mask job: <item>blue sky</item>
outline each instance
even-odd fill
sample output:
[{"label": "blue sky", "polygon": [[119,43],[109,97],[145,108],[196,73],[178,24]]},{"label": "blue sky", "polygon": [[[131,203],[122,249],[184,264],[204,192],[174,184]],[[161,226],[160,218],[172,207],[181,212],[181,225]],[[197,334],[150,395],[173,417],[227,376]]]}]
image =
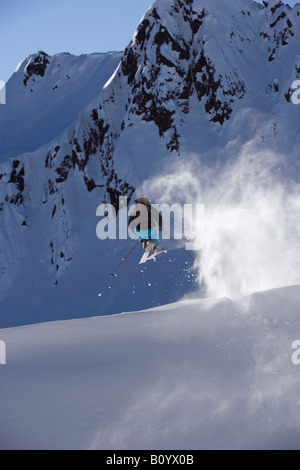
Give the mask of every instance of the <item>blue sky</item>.
[{"label": "blue sky", "polygon": [[[60,52],[68,52],[76,54],[95,52],[105,52],[111,50],[123,50],[129,42],[135,30],[138,23],[145,12],[152,4],[154,0],[0,0],[0,80],[7,81],[17,66],[19,62],[31,54],[39,50],[43,50],[51,55]],[[289,1],[289,5],[294,5],[297,1]]]},{"label": "blue sky", "polygon": [[154,0],[0,0],[0,80],[7,81],[17,66],[19,62],[31,54],[39,50],[43,50],[51,55],[60,52],[68,52],[76,54],[95,52],[105,52],[111,50],[123,50],[129,42],[141,18]]}]

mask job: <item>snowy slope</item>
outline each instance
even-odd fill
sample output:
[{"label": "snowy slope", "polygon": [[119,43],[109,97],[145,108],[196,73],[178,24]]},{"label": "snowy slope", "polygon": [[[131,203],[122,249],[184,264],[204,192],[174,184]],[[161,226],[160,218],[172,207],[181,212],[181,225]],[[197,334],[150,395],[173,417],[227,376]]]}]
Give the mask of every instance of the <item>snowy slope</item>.
[{"label": "snowy slope", "polygon": [[64,321],[0,330],[0,339],[7,344],[7,364],[0,367],[1,398],[0,403],[1,428],[0,433],[0,449],[7,449],[219,449],[300,449],[299,366],[292,364],[292,343],[300,338],[299,319],[300,285],[251,295],[239,303],[226,299],[189,300],[146,311],[106,317]]},{"label": "snowy slope", "polygon": [[100,96],[103,86],[111,75],[117,66],[122,54],[118,52],[74,56],[68,53],[57,54],[51,57],[42,51],[32,55],[19,64],[15,72],[6,85],[7,103],[0,110],[0,130],[1,152],[0,162],[27,152],[31,152],[60,137],[61,134],[77,120],[84,109],[95,96]]},{"label": "snowy slope", "polygon": [[[77,58],[64,53],[50,57],[41,52],[26,59],[8,83],[8,104],[0,108],[1,149],[0,160],[0,327],[8,327],[45,321],[143,309],[178,300],[193,290],[199,295],[224,295],[232,297],[300,282],[299,183],[300,179],[299,160],[300,132],[299,107],[291,102],[291,83],[300,77],[299,49],[300,9],[272,0],[261,5],[251,0],[157,0],[145,14],[124,53],[94,54]],[[101,241],[96,238],[96,208],[104,201],[117,205],[120,194],[131,200],[141,194],[151,197],[153,202],[205,204],[206,242],[201,253],[194,253],[196,264],[171,242],[167,244],[168,255],[142,269],[137,265],[141,252],[140,246],[121,268],[118,279],[108,277],[133,246],[133,241]]]}]

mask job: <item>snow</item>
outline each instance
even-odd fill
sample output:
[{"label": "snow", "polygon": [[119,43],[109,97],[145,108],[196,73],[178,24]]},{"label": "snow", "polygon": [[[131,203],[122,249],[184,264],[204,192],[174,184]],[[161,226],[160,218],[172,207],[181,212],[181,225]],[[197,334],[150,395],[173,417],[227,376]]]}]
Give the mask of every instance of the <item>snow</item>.
[{"label": "snow", "polygon": [[240,304],[227,299],[187,300],[149,310],[103,317],[53,322],[1,330],[0,337],[7,345],[7,364],[0,367],[1,394],[0,409],[1,420],[0,449],[195,449],[300,449],[300,435],[299,366],[292,364],[292,344],[300,338],[299,319],[300,285],[246,296]]},{"label": "snow", "polygon": [[[144,309],[175,301],[194,291],[200,296],[206,283],[209,295],[226,295],[234,298],[239,295],[300,282],[299,227],[299,186],[293,184],[300,179],[299,158],[300,131],[299,108],[288,101],[285,96],[298,74],[296,66],[299,62],[299,7],[282,7],[293,25],[293,33],[283,46],[276,35],[285,30],[285,23],[278,22],[274,31],[269,25],[276,20],[268,8],[249,0],[230,1],[224,10],[224,0],[203,0],[177,8],[174,2],[158,0],[142,19],[149,22],[145,42],[137,32],[128,48],[138,59],[136,73],[131,84],[122,70],[127,53],[88,54],[77,57],[66,53],[47,56],[48,63],[44,76],[32,75],[24,86],[24,77],[39,54],[35,54],[24,60],[7,84],[8,103],[0,108],[1,165],[0,170],[0,257],[1,271],[0,294],[0,327],[9,327],[43,321],[58,320]],[[192,262],[184,272],[187,255],[170,243],[166,244],[168,254],[142,272],[137,267],[141,254],[140,246],[125,262],[109,290],[110,274],[132,247],[132,241],[100,241],[96,236],[96,209],[104,200],[109,201],[107,187],[122,191],[118,181],[134,186],[137,194],[147,195],[155,203],[205,204],[206,244],[194,267]],[[222,83],[215,97],[233,107],[232,116],[222,125],[210,121],[215,110],[206,111],[205,106],[216,84],[199,101],[195,88],[197,79],[204,75],[202,53],[215,70],[214,81]],[[159,107],[151,113],[159,114],[161,105],[167,111],[174,111],[172,128],[163,133],[154,121],[142,119],[155,105]],[[23,203],[12,202],[21,193],[11,177],[16,160],[19,161],[18,172],[24,171]],[[95,152],[86,156],[84,149],[88,139],[93,148],[101,126],[109,128]],[[155,40],[162,27],[154,14],[155,6],[167,31],[165,41]],[[228,90],[241,82],[245,84],[245,95],[228,95]],[[176,130],[180,148],[171,151],[166,148]],[[194,35],[189,20],[198,16],[204,21]],[[195,71],[188,94],[185,89],[191,69]],[[145,91],[150,97],[144,107],[138,106]],[[91,192],[86,188],[85,179],[97,184]],[[67,175],[65,180],[57,182],[62,166]],[[159,56],[169,59],[172,66],[157,62]],[[267,59],[275,46],[274,61]],[[74,164],[74,153],[82,165]],[[91,117],[97,113],[97,122]]]},{"label": "snow", "polygon": [[109,53],[99,53],[76,56],[66,53],[57,54],[52,57],[48,56],[49,64],[47,65],[45,77],[41,77],[33,75],[24,87],[24,71],[28,65],[38,54],[29,57],[20,64],[6,85],[7,101],[6,106],[1,106],[0,115],[1,162],[21,154],[34,151],[55,139],[76,122],[83,110],[95,97],[101,95],[102,87],[118,65],[121,57],[121,52],[111,52]]},{"label": "snow", "polygon": [[[124,53],[89,54],[76,57],[66,53],[46,56],[42,51],[23,60],[7,84],[7,104],[0,107],[0,329],[0,339],[7,345],[6,365],[0,365],[0,448],[144,449],[208,449],[299,448],[299,368],[291,361],[293,346],[299,342],[300,264],[300,174],[299,157],[300,131],[299,108],[289,100],[292,83],[299,78],[300,4],[292,9],[283,4],[273,13],[274,0],[268,7],[246,0],[215,0],[186,2],[159,0],[149,9]],[[96,235],[98,205],[109,200],[109,191],[129,194],[134,185],[135,195],[149,197],[154,204],[205,204],[204,249],[192,253],[196,263],[170,240],[161,241],[168,254],[140,267],[142,249],[140,244],[119,268],[115,277],[110,276],[136,243],[132,240],[99,240]],[[221,113],[229,106],[228,121]],[[170,122],[160,122],[161,113]]]}]

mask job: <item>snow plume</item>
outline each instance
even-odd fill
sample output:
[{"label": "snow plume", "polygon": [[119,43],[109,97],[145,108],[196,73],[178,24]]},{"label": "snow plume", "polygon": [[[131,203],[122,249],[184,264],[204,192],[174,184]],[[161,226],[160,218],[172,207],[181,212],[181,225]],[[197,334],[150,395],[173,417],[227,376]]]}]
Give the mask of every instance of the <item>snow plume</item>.
[{"label": "snow plume", "polygon": [[259,152],[251,150],[251,145],[247,145],[235,161],[218,170],[210,168],[203,169],[197,157],[191,157],[189,165],[176,165],[176,169],[158,179],[147,183],[150,195],[155,195],[155,201],[169,203],[173,202],[200,203],[205,204],[204,233],[204,245],[199,254],[196,266],[199,271],[199,279],[206,284],[208,296],[225,296],[235,299],[254,292],[300,283],[300,189],[298,184],[284,181],[280,178],[283,159],[270,151]]}]

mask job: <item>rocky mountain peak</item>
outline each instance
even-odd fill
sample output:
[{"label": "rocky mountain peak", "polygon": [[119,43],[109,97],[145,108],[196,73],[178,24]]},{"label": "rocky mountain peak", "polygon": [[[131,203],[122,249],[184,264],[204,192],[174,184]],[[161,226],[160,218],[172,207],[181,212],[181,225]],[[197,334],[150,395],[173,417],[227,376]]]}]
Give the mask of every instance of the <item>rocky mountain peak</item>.
[{"label": "rocky mountain peak", "polygon": [[[7,104],[0,108],[0,214],[2,221],[0,261],[1,273],[0,298],[8,299],[4,312],[16,301],[16,317],[23,307],[12,295],[17,281],[25,296],[36,288],[25,281],[33,271],[39,273],[36,295],[45,290],[49,296],[49,310],[60,312],[55,289],[63,283],[74,301],[72,308],[77,309],[83,287],[79,282],[91,278],[91,266],[97,254],[104,264],[118,262],[121,252],[118,244],[109,250],[97,244],[95,233],[95,209],[100,203],[109,202],[118,210],[119,196],[127,196],[129,204],[138,188],[178,161],[184,166],[192,155],[212,168],[217,157],[225,161],[230,148],[233,156],[249,143],[283,151],[293,156],[300,136],[297,109],[291,102],[293,80],[300,78],[299,40],[300,28],[300,4],[292,8],[280,1],[272,0],[261,5],[251,0],[156,0],[143,17],[133,37],[123,53],[94,54],[75,57],[67,53],[51,56],[41,50],[24,61],[7,85]],[[88,300],[81,308],[90,312],[98,312],[97,307]],[[37,303],[33,316],[39,317],[42,305]],[[98,277],[98,265],[95,260],[94,272]],[[113,306],[107,304],[107,309],[112,312]]]}]

